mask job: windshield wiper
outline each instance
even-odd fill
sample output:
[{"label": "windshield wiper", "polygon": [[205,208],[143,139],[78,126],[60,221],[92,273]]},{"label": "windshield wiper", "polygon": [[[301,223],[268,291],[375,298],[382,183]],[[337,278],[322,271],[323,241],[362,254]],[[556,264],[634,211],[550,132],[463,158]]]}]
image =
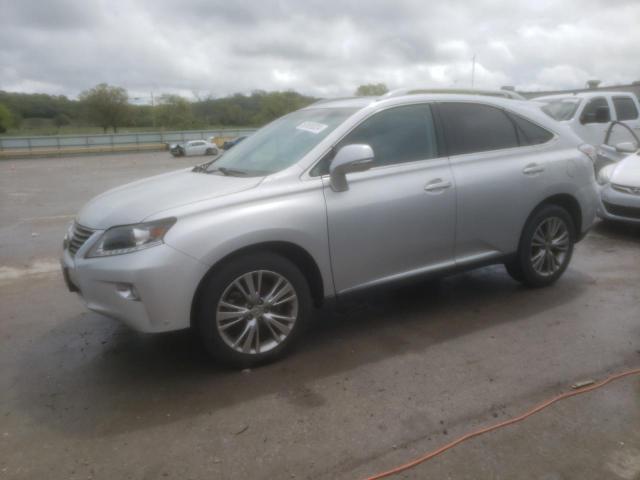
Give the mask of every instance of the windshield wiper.
[{"label": "windshield wiper", "polygon": [[214,160],[201,164],[199,164],[193,167],[192,172],[207,172],[207,168],[216,160]]},{"label": "windshield wiper", "polygon": [[233,169],[225,167],[219,167],[208,171],[208,173],[220,172],[221,173],[226,176],[247,176],[248,172],[241,170]]}]

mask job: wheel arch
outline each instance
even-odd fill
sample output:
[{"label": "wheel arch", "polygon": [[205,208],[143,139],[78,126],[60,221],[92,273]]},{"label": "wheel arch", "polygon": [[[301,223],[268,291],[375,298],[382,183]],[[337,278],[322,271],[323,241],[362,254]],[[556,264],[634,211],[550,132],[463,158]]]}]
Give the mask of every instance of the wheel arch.
[{"label": "wheel arch", "polygon": [[562,194],[557,194],[549,197],[539,204],[534,211],[543,205],[556,205],[565,209],[570,215],[574,223],[576,238],[579,238],[582,231],[582,225],[583,221],[582,214],[582,210],[578,201],[573,195],[564,193]]},{"label": "wheel arch", "polygon": [[531,210],[531,211],[523,225],[522,231],[536,212],[542,207],[546,205],[555,205],[564,208],[570,215],[573,221],[575,229],[576,241],[581,238],[582,226],[583,219],[582,216],[582,211],[579,202],[573,195],[565,193],[551,195],[540,202]]},{"label": "wheel arch", "polygon": [[322,275],[317,263],[310,253],[302,247],[294,243],[285,241],[267,241],[243,247],[236,250],[228,254],[212,265],[203,277],[198,284],[191,303],[190,322],[193,327],[194,324],[197,308],[207,280],[212,276],[221,265],[230,261],[237,257],[251,253],[260,252],[265,252],[277,254],[286,258],[296,265],[308,281],[314,304],[317,307],[322,306],[325,296]]}]

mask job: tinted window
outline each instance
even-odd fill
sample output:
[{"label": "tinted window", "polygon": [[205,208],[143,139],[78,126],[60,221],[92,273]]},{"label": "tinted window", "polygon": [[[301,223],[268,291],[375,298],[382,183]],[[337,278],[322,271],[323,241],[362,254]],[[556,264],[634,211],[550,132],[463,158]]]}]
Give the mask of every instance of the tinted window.
[{"label": "tinted window", "polygon": [[517,147],[519,143],[514,122],[500,109],[485,105],[466,103],[443,103],[438,105],[444,126],[449,149],[449,154],[453,155]]},{"label": "tinted window", "polygon": [[376,114],[363,122],[337,144],[332,153],[326,156],[312,171],[311,175],[327,174],[329,170],[329,165],[335,154],[341,147],[353,144],[367,144],[372,147],[375,157],[374,161],[376,166],[408,162],[433,158],[437,156],[437,146],[432,115],[428,105],[410,105],[388,109]]},{"label": "tinted window", "polygon": [[516,125],[520,146],[535,145],[545,143],[553,138],[553,134],[545,129],[515,114],[509,114],[509,116]]},{"label": "tinted window", "polygon": [[634,102],[631,98],[627,97],[614,97],[613,101],[616,112],[617,118],[619,121],[628,120],[632,120],[638,118],[638,111]]},{"label": "tinted window", "polygon": [[584,124],[589,123],[606,123],[610,121],[610,112],[608,104],[605,98],[601,97],[591,99],[584,108],[581,118],[581,122]]}]

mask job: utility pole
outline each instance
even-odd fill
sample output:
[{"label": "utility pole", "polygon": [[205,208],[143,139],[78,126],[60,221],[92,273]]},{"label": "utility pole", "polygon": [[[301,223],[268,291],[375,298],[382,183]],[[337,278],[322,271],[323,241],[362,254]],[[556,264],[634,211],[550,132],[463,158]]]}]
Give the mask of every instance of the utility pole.
[{"label": "utility pole", "polygon": [[476,59],[476,55],[475,52],[472,58],[472,64],[471,83],[471,88],[474,88],[475,74],[475,67]]}]

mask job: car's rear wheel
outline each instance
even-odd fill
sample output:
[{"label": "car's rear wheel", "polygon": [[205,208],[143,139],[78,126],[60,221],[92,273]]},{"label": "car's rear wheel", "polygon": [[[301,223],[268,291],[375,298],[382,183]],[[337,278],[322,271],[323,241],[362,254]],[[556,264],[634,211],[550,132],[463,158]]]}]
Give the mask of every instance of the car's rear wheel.
[{"label": "car's rear wheel", "polygon": [[295,264],[280,255],[269,253],[255,253],[228,261],[206,281],[201,291],[196,320],[201,337],[208,352],[217,359],[234,366],[245,367],[266,363],[280,357],[293,345],[308,322],[312,312],[312,301],[307,281]]},{"label": "car's rear wheel", "polygon": [[544,205],[533,213],[524,228],[516,257],[505,264],[509,274],[516,280],[532,287],[542,287],[554,283],[565,271],[572,256],[575,239],[575,228],[570,214],[562,207],[555,205]]}]

